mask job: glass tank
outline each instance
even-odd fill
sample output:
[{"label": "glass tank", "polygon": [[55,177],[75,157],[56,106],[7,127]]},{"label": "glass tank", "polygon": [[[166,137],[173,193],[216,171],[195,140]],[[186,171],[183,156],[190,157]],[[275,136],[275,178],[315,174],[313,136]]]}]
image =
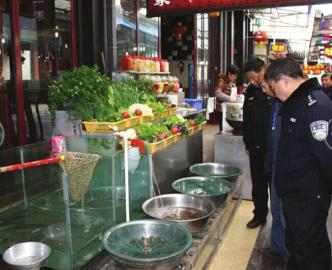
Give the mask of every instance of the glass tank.
[{"label": "glass tank", "polygon": [[[105,231],[116,224],[124,222],[126,218],[125,207],[125,191],[124,156],[123,151],[116,150],[116,140],[111,137],[81,137],[66,138],[67,150],[71,152],[76,152],[101,155],[96,164],[92,161],[82,164],[68,167],[57,164],[51,164],[4,173],[0,173],[0,249],[1,253],[14,244],[29,241],[43,242],[51,247],[51,254],[45,267],[63,270],[78,269],[103,250],[102,237]],[[148,155],[140,155],[138,165],[131,168],[129,176],[130,219],[133,220],[145,217],[141,207],[142,203],[151,196],[151,174]],[[50,144],[45,142],[37,143],[0,152],[0,167],[43,159],[50,157]],[[75,163],[80,158],[79,154],[73,159]],[[88,158],[92,155],[83,155]]]}]

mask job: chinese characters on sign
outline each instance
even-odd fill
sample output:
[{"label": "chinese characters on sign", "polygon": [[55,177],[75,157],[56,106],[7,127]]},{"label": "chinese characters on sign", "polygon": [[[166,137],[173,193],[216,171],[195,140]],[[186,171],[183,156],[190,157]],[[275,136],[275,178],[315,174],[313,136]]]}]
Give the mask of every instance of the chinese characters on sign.
[{"label": "chinese characters on sign", "polygon": [[[294,5],[307,4],[311,4],[319,1],[315,0],[147,0],[147,13],[148,17],[173,14],[189,14],[209,12],[224,9],[239,9],[259,7],[262,8],[264,7]],[[327,2],[330,0],[321,0],[318,2]]]},{"label": "chinese characters on sign", "polygon": [[169,5],[170,3],[170,1],[164,0],[155,0],[155,4],[153,5],[158,6],[163,6],[164,4]]}]

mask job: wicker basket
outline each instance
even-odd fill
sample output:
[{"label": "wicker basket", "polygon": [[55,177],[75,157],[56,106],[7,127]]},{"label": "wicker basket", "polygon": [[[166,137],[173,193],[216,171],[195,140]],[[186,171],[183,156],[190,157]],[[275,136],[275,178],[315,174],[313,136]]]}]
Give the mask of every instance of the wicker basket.
[{"label": "wicker basket", "polygon": [[86,193],[89,187],[94,169],[98,161],[101,157],[100,155],[75,152],[67,152],[64,161],[60,163],[63,170],[67,173],[68,179],[69,192],[70,198],[74,201],[81,201]]}]

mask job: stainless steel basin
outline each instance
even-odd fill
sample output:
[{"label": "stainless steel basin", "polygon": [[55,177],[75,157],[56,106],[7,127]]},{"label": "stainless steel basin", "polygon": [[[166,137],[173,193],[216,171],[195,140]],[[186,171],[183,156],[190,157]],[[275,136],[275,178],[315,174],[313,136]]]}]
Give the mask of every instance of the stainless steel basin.
[{"label": "stainless steel basin", "polygon": [[226,200],[229,194],[234,190],[235,186],[232,182],[225,180],[221,178],[216,178],[196,176],[189,177],[183,178],[177,180],[172,183],[172,188],[178,192],[185,194],[195,195],[196,196],[200,196],[208,198],[214,202],[217,207],[221,206]]},{"label": "stainless steel basin", "polygon": [[174,269],[174,265],[177,264],[186,251],[191,247],[192,241],[192,237],[190,231],[184,227],[173,222],[154,220],[139,220],[117,225],[105,232],[103,239],[104,246],[115,261],[126,269],[153,269],[162,265],[173,265],[169,269]]},{"label": "stainless steel basin", "polygon": [[198,163],[200,164],[195,164],[190,167],[190,170],[193,174],[201,176],[210,176],[215,177],[213,176],[221,177],[227,180],[232,181],[236,181],[239,175],[243,174],[242,173],[241,169],[235,166],[230,165],[222,163]]},{"label": "stainless steel basin", "polygon": [[151,217],[162,220],[166,220],[176,222],[181,224],[187,227],[191,232],[195,233],[201,231],[206,225],[208,221],[210,216],[215,210],[215,206],[213,202],[207,198],[192,195],[184,194],[166,194],[150,198],[143,203],[142,207],[144,212]]},{"label": "stainless steel basin", "polygon": [[37,242],[23,242],[25,243],[20,243],[13,246],[6,250],[3,255],[3,259],[7,264],[11,265],[11,269],[24,270],[38,270],[46,261],[51,251],[50,247],[45,244]]}]

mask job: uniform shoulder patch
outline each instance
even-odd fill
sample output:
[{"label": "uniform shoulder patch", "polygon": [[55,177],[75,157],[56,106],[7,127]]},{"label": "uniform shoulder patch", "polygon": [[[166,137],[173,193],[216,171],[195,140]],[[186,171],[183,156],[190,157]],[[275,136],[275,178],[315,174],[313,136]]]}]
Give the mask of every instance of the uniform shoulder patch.
[{"label": "uniform shoulder patch", "polygon": [[310,124],[310,128],[313,138],[318,141],[322,141],[326,139],[328,134],[328,122],[324,120],[318,120],[320,121],[315,121],[311,123]]},{"label": "uniform shoulder patch", "polygon": [[307,97],[307,104],[309,107],[315,104],[317,101],[313,94],[308,94]]}]

